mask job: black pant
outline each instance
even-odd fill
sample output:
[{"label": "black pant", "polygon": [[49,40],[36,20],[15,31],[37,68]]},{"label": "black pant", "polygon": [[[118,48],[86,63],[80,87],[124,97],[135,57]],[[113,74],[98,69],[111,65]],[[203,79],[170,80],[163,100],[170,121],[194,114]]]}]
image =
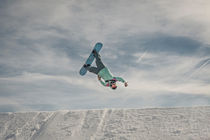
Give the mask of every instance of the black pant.
[{"label": "black pant", "polygon": [[97,51],[95,54],[96,62],[95,60],[96,64],[97,67],[90,66],[86,68],[89,72],[96,74],[98,74],[100,71],[101,70],[106,67],[105,66],[104,64],[103,64],[99,55]]}]

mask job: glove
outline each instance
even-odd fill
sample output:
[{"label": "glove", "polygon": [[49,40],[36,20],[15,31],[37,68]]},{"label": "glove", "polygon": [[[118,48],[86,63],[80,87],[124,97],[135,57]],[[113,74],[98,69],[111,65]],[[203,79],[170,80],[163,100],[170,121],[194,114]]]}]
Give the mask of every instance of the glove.
[{"label": "glove", "polygon": [[101,78],[98,74],[98,80],[101,80]]},{"label": "glove", "polygon": [[128,83],[126,82],[124,84],[126,88],[128,85]]}]

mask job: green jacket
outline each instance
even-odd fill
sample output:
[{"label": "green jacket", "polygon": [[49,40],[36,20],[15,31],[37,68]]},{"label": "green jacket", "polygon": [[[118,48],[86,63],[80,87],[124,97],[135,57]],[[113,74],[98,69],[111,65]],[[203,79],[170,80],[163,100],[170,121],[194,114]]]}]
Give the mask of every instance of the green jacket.
[{"label": "green jacket", "polygon": [[104,83],[101,79],[100,81],[103,86],[108,86],[109,82],[109,80],[116,79],[116,80],[121,82],[124,83],[125,83],[125,80],[123,78],[119,77],[113,77],[111,73],[108,69],[109,68],[104,67],[106,68],[103,68],[103,69],[99,71],[98,75],[104,80]]}]

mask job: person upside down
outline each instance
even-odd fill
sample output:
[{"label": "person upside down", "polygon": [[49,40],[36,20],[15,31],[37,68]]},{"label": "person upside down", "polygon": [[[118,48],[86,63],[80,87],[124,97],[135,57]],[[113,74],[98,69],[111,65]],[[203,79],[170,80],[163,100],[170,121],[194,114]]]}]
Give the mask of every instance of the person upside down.
[{"label": "person upside down", "polygon": [[126,88],[128,85],[128,84],[123,78],[119,77],[113,77],[108,68],[103,64],[100,56],[97,51],[93,50],[93,54],[96,59],[96,66],[98,67],[94,67],[89,64],[84,64],[84,66],[88,71],[97,75],[98,75],[98,79],[103,86],[109,87],[113,89],[116,89],[117,87],[116,82],[119,81],[125,84],[124,85]]}]

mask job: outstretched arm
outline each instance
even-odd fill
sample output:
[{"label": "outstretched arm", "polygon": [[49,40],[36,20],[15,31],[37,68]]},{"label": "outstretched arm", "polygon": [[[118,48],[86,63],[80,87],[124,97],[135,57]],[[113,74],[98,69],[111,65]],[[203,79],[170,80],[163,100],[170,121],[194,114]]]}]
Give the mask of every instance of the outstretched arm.
[{"label": "outstretched arm", "polygon": [[100,76],[98,74],[98,79],[103,86],[106,86],[105,82],[102,81]]},{"label": "outstretched arm", "polygon": [[119,77],[115,77],[117,81],[119,81],[123,83],[124,83],[125,87],[129,86],[128,85],[128,84],[123,78]]}]

